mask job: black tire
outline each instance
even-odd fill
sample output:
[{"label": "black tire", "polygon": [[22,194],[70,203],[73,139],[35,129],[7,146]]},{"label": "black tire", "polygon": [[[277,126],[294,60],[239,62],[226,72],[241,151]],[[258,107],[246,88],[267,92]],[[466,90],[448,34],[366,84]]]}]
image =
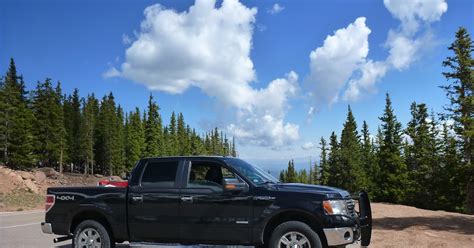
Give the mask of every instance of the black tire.
[{"label": "black tire", "polygon": [[[317,233],[313,230],[306,224],[302,222],[296,221],[289,221],[281,224],[274,229],[270,238],[269,243],[269,248],[279,248],[280,239],[285,235],[292,232],[296,232],[301,234],[305,236],[309,241],[309,245],[313,248],[321,248],[323,247],[320,239]],[[303,248],[307,248],[308,245],[304,245]]]},{"label": "black tire", "polygon": [[104,226],[99,222],[92,220],[85,220],[80,223],[76,228],[73,234],[72,245],[75,248],[82,248],[81,244],[83,239],[80,235],[83,231],[89,230],[92,231],[92,234],[98,234],[98,240],[100,240],[101,246],[101,248],[113,248],[115,247],[115,243],[112,237]]}]

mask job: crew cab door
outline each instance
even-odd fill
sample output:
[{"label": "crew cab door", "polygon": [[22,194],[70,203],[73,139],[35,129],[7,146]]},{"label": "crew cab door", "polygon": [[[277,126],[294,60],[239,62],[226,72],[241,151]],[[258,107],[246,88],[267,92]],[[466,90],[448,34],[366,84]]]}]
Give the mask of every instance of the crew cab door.
[{"label": "crew cab door", "polygon": [[137,184],[129,187],[128,202],[128,216],[129,232],[131,241],[168,242],[173,242],[179,239],[179,212],[181,197],[180,199],[178,183],[181,177],[183,167],[183,160],[173,159],[151,159],[143,163],[143,168]]},{"label": "crew cab door", "polygon": [[252,198],[249,194],[248,189],[241,192],[235,193],[225,192],[223,186],[223,180],[241,180],[231,169],[222,163],[201,159],[192,159],[184,164],[187,177],[183,179],[183,186],[181,190],[181,239],[194,242],[213,243],[217,243],[250,241],[252,237]]}]

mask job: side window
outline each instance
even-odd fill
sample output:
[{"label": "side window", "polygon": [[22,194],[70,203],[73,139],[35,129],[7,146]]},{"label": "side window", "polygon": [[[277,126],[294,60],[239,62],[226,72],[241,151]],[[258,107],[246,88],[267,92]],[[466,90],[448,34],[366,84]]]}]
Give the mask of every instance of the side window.
[{"label": "side window", "polygon": [[198,161],[192,162],[187,187],[190,188],[207,188],[211,189],[215,191],[223,191],[223,180],[232,179],[236,178],[235,174],[219,164],[210,162],[205,162]]},{"label": "side window", "polygon": [[147,164],[141,180],[141,185],[147,187],[173,188],[175,184],[176,177],[178,165],[178,161],[174,162],[151,162]]}]

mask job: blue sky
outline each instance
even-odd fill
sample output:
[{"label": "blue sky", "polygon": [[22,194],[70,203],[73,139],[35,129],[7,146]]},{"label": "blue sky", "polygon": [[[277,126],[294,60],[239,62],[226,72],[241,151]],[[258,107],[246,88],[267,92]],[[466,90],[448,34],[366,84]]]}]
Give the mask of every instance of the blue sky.
[{"label": "blue sky", "polygon": [[240,156],[257,162],[268,168],[281,168],[289,158],[296,158],[298,166],[306,166],[308,159],[318,156],[317,142],[321,136],[328,137],[331,131],[341,131],[349,103],[360,126],[364,119],[374,133],[383,109],[385,91],[390,93],[398,119],[404,124],[409,120],[409,106],[412,101],[423,102],[438,112],[447,101],[438,86],[444,83],[441,62],[449,54],[447,48],[459,26],[465,26],[471,34],[474,29],[474,1],[465,0],[393,1],[341,1],[219,1],[214,5],[212,1],[59,1],[5,0],[0,3],[0,70],[6,71],[10,56],[15,59],[19,72],[23,74],[29,89],[33,89],[36,82],[47,77],[61,81],[64,91],[69,93],[77,87],[81,94],[94,93],[99,97],[111,91],[126,111],[136,107],[145,108],[148,96],[152,91],[166,120],[172,111],[183,112],[187,122],[203,131],[215,126],[237,137]]}]

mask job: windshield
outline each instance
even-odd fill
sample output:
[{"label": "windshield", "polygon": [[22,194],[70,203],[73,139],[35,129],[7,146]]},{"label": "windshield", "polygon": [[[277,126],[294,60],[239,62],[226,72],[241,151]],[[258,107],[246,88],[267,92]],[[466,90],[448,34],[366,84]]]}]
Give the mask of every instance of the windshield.
[{"label": "windshield", "polygon": [[258,185],[266,183],[277,183],[280,181],[274,177],[269,173],[265,171],[259,167],[255,165],[250,164],[242,160],[233,158],[231,159],[226,159],[226,163],[227,162],[234,168],[254,183]]}]

